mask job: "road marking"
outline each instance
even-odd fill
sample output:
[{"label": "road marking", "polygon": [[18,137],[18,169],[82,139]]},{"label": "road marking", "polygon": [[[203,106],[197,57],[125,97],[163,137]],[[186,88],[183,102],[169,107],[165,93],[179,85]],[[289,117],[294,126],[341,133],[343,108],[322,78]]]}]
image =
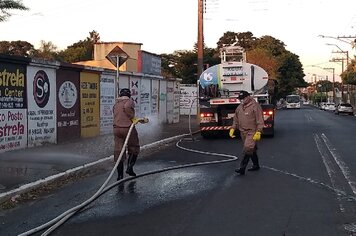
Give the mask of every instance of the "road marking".
[{"label": "road marking", "polygon": [[[320,137],[316,134],[314,134],[314,140],[323,162],[330,180],[333,188],[338,190],[346,194],[345,190],[342,185],[337,179],[336,174],[337,172],[333,167],[330,156],[322,145],[323,142],[321,141]],[[339,202],[339,207],[341,212],[345,212],[345,208],[343,204],[341,202],[341,198],[340,194],[337,194],[337,198]]]},{"label": "road marking", "polygon": [[313,117],[309,114],[304,114],[305,118],[307,119],[308,123],[310,123],[314,121]]},{"label": "road marking", "polygon": [[356,183],[352,175],[350,170],[339,154],[336,150],[336,149],[331,143],[324,133],[322,133],[321,136],[325,144],[332,156],[335,161],[341,170],[343,175],[347,181],[352,190],[354,194],[355,196],[356,194]]}]

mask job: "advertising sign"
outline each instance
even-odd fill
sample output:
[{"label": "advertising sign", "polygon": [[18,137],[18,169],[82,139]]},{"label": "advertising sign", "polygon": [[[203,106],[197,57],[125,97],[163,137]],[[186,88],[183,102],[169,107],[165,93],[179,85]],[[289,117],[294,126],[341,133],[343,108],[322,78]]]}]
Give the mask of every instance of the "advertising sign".
[{"label": "advertising sign", "polygon": [[80,138],[80,116],[79,93],[79,75],[80,75],[79,71],[74,71],[59,69],[57,72],[57,130],[57,141],[59,142],[77,139]]},{"label": "advertising sign", "polygon": [[26,66],[18,64],[0,63],[0,152],[4,152],[16,149],[25,148],[27,145],[27,110],[26,81]]},{"label": "advertising sign", "polygon": [[84,72],[80,72],[80,97],[81,97],[80,101],[81,105],[80,104],[81,114],[81,137],[94,137],[100,134],[100,129],[99,106],[99,75],[94,73]]},{"label": "advertising sign", "polygon": [[100,134],[107,134],[112,133],[113,127],[113,107],[115,103],[115,91],[116,85],[115,80],[115,76],[111,75],[101,75],[100,84]]},{"label": "advertising sign", "polygon": [[174,82],[172,81],[168,81],[167,84],[167,117],[167,121],[169,124],[173,123],[174,104]]},{"label": "advertising sign", "polygon": [[150,104],[151,96],[150,92],[151,90],[150,85],[151,87],[151,83],[150,79],[147,79],[143,78],[141,82],[140,103],[140,108],[141,116],[144,117],[149,117],[151,112]]},{"label": "advertising sign", "polygon": [[197,92],[198,94],[197,86],[193,84],[180,84],[180,94],[181,92],[180,101],[180,114],[183,115],[193,115],[197,115]]},{"label": "advertising sign", "polygon": [[173,123],[177,123],[179,122],[180,110],[180,82],[176,81],[174,83],[174,87],[173,104]]},{"label": "advertising sign", "polygon": [[162,122],[166,122],[167,120],[167,98],[166,100],[167,94],[167,81],[163,80],[160,80],[159,87],[159,118]]},{"label": "advertising sign", "polygon": [[135,114],[138,118],[139,117],[141,116],[140,109],[140,92],[141,88],[140,83],[140,79],[138,78],[131,77],[130,79],[130,83],[131,97],[132,99],[135,103]]},{"label": "advertising sign", "polygon": [[151,83],[151,115],[156,116],[158,115],[159,99],[159,81],[157,80],[152,80]]},{"label": "advertising sign", "polygon": [[42,145],[46,143],[56,143],[57,132],[56,115],[56,74],[55,69],[35,66],[29,66],[27,69],[28,107],[28,146],[30,147]]}]

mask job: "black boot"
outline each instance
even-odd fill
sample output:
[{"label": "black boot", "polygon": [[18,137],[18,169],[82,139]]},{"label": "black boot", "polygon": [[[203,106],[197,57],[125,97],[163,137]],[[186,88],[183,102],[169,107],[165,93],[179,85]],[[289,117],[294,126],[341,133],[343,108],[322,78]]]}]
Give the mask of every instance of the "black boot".
[{"label": "black boot", "polygon": [[253,165],[252,167],[247,170],[249,171],[258,171],[260,169],[258,157],[256,152],[254,152],[252,156],[251,157],[251,158]]},{"label": "black boot", "polygon": [[131,154],[130,153],[128,160],[126,173],[131,176],[136,176],[135,172],[133,170],[133,166],[134,166],[137,159],[137,155]]},{"label": "black boot", "polygon": [[256,150],[251,157],[251,158],[253,165],[252,167],[247,170],[249,171],[258,171],[260,169],[258,156],[257,155]]},{"label": "black boot", "polygon": [[239,175],[243,175],[245,174],[245,170],[249,161],[249,159],[252,157],[249,155],[245,154],[243,158],[240,163],[240,168],[235,170],[235,172],[239,174]]},{"label": "black boot", "polygon": [[123,179],[123,170],[124,166],[123,161],[120,161],[117,167],[117,171],[118,175],[117,180],[119,180]]}]

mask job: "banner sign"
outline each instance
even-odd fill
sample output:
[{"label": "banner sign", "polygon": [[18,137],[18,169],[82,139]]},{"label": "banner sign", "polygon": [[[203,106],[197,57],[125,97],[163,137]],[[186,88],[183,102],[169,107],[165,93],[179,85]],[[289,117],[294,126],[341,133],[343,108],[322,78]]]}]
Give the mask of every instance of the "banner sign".
[{"label": "banner sign", "polygon": [[115,80],[115,76],[111,75],[102,75],[100,81],[100,134],[107,134],[112,133],[113,127],[113,107],[115,103],[115,91],[116,85]]},{"label": "banner sign", "polygon": [[80,79],[81,113],[81,137],[94,137],[100,134],[99,102],[100,104],[99,95],[99,75],[94,73],[81,72]]},{"label": "banner sign", "polygon": [[57,72],[57,136],[57,141],[59,142],[77,139],[80,138],[80,117],[79,94],[79,71],[74,71],[59,69]]},{"label": "banner sign", "polygon": [[29,66],[27,70],[28,106],[28,146],[31,147],[45,144],[46,143],[56,143],[57,130],[56,119],[56,76],[55,69],[36,67],[38,66]]},{"label": "banner sign", "polygon": [[4,152],[17,149],[24,148],[27,146],[27,105],[26,82],[26,65],[4,63],[0,63],[0,152]]}]

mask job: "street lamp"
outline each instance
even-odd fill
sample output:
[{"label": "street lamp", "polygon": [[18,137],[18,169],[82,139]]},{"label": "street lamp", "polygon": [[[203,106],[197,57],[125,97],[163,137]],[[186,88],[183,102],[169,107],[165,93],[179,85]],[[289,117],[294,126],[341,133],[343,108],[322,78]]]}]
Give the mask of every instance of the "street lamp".
[{"label": "street lamp", "polygon": [[342,39],[338,37],[328,36],[322,35],[318,35],[318,37],[325,38],[329,38],[341,41],[342,42],[346,43],[352,46],[352,47],[356,46],[354,44],[354,42],[350,42]]}]

